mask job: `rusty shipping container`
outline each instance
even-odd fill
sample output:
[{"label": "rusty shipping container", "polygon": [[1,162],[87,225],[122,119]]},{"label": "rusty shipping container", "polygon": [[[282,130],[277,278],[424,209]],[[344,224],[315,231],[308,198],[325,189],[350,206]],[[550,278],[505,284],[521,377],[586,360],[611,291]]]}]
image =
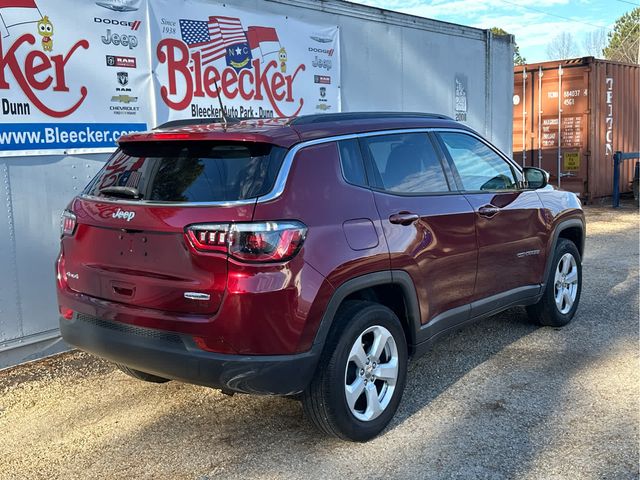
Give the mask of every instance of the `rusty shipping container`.
[{"label": "rusty shipping container", "polygon": [[[617,151],[629,152],[640,151],[640,66],[583,57],[574,59],[516,66],[514,72],[514,94],[513,157],[519,164],[540,167],[550,172],[552,183],[577,194],[587,202],[612,194],[613,170],[613,154]],[[621,168],[621,192],[631,191],[635,161],[625,161]]]}]

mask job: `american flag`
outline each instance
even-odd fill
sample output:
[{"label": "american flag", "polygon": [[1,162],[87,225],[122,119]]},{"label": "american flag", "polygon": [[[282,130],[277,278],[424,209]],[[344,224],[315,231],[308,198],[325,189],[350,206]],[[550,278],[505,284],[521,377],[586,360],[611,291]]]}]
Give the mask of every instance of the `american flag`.
[{"label": "american flag", "polygon": [[127,171],[121,174],[119,181],[119,184],[123,186],[137,188],[142,177],[142,172],[135,170],[137,171]]},{"label": "american flag", "polygon": [[227,48],[234,45],[247,42],[246,36],[239,18],[219,16],[214,17],[209,17],[209,21],[202,21],[182,19],[179,20],[182,38],[192,52],[200,52],[203,66],[225,56]]}]

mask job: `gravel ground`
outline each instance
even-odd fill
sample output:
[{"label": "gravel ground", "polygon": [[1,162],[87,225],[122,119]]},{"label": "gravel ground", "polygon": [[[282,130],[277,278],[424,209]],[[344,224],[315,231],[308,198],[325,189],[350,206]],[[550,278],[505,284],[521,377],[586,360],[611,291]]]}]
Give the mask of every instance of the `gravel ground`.
[{"label": "gravel ground", "polygon": [[162,385],[147,384],[126,377],[107,363],[82,353],[72,352],[0,373],[0,479],[146,478],[151,479],[276,478],[325,479],[427,478],[536,479],[625,479],[638,478],[640,391],[638,301],[639,240],[637,211],[629,206],[614,212],[608,207],[588,207],[588,248],[584,263],[584,287],[580,309],[573,323],[563,329],[531,327],[522,309],[514,309],[453,334],[437,345],[432,352],[411,364],[406,391],[395,420],[382,436],[366,444],[350,444],[321,436],[304,420],[300,403],[284,398],[227,396],[213,390],[172,382]]}]

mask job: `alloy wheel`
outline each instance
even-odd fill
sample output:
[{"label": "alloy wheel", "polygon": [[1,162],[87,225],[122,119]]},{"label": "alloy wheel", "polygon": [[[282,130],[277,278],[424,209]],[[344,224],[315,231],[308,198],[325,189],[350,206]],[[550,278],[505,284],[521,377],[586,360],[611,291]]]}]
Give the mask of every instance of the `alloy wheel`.
[{"label": "alloy wheel", "polygon": [[560,259],[558,263],[555,275],[554,290],[554,295],[556,306],[561,314],[567,314],[571,309],[575,302],[578,290],[578,269],[576,261],[574,257],[571,253],[565,253]]},{"label": "alloy wheel", "polygon": [[357,337],[349,353],[345,373],[345,395],[347,404],[354,417],[362,421],[370,421],[380,416],[389,404],[394,394],[398,377],[399,364],[398,349],[394,338],[387,328],[377,325],[368,328]]}]

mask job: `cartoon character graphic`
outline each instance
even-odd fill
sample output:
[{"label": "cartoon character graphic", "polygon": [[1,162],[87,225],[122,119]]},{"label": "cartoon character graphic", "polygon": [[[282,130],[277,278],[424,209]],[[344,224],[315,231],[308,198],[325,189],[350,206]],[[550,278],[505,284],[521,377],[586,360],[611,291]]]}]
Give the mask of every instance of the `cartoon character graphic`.
[{"label": "cartoon character graphic", "polygon": [[54,32],[53,24],[49,20],[48,16],[44,16],[41,20],[38,21],[37,26],[38,30],[38,34],[42,36],[42,46],[43,50],[51,52],[53,49],[53,43],[52,36]]},{"label": "cartoon character graphic", "polygon": [[287,55],[286,51],[284,47],[281,47],[278,53],[278,58],[280,62],[280,69],[282,73],[286,73],[286,69]]}]

